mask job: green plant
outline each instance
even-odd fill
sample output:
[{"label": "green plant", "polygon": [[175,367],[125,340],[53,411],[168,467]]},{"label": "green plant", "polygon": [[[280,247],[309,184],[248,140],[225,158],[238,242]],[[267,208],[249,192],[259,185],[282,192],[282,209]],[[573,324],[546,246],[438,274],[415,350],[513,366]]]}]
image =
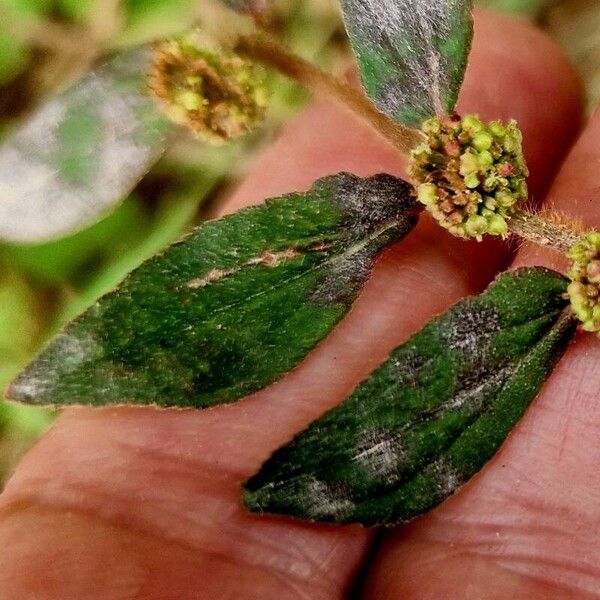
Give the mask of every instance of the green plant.
[{"label": "green plant", "polygon": [[[374,1],[345,0],[342,5],[368,97],[294,56],[264,34],[247,33],[248,23],[233,21],[228,50],[200,47],[176,56],[191,61],[174,75],[163,48],[154,56],[154,92],[176,118],[212,139],[230,136],[256,123],[259,85],[244,61],[255,60],[282,71],[311,88],[328,92],[353,109],[399,150],[412,156],[411,174],[419,188],[386,174],[364,180],[345,172],[318,181],[309,192],[291,195],[207,224],[133,272],[116,291],[104,297],[60,334],[9,388],[11,398],[34,404],[131,404],[204,407],[234,401],[273,382],[294,367],[345,315],[369,274],[377,252],[407,236],[425,207],[448,229],[461,237],[506,236],[510,230],[532,241],[568,251],[579,261],[575,286],[559,273],[540,268],[521,269],[501,276],[483,295],[462,301],[396,350],[349,398],[276,453],[246,485],[245,505],[258,512],[278,512],[315,520],[387,524],[409,519],[440,503],[491,457],[531,402],[571,338],[579,315],[588,329],[597,330],[599,318],[581,295],[596,298],[595,249],[582,246],[581,232],[521,208],[527,195],[520,134],[515,123],[484,123],[472,115],[461,118],[453,113],[466,65],[472,29],[471,2],[435,3],[405,0],[384,10]],[[4,204],[18,216],[1,220],[0,233],[11,239],[56,234],[80,225],[116,203],[164,147],[172,126],[143,91],[146,84],[139,68],[149,69],[147,48],[122,55],[52,102],[9,142],[0,166],[13,171],[13,196]],[[56,173],[43,192],[61,209],[67,196],[75,194],[86,209],[62,214],[51,223],[42,212],[36,222],[19,214],[25,192],[21,162],[31,168],[31,157],[21,149],[40,146],[38,136],[50,126],[57,142],[36,156],[36,170]],[[73,180],[73,161],[84,161],[86,178]],[[101,134],[114,121],[124,126],[108,139]],[[74,148],[71,131],[86,132]],[[90,120],[88,106],[93,96],[96,118]],[[188,41],[171,43],[187,48]]]}]

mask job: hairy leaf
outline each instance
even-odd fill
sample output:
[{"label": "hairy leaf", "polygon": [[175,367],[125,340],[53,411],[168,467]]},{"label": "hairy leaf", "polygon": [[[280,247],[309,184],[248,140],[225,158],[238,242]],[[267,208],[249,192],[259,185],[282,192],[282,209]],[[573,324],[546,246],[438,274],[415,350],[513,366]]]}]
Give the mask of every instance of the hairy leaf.
[{"label": "hairy leaf", "polygon": [[378,0],[341,0],[349,36],[358,60],[362,80],[368,94],[380,110],[397,121],[410,126],[418,127],[429,117],[451,111],[454,107],[464,75],[472,36],[472,0],[398,0],[382,2]]},{"label": "hairy leaf", "polygon": [[166,135],[172,127],[155,106],[154,101],[145,93],[146,85],[145,75],[149,60],[149,49],[141,48],[121,54],[42,106],[0,149],[0,239],[15,242],[40,242],[63,236],[85,227],[100,219],[122,200],[158,158],[164,149]]},{"label": "hairy leaf", "polygon": [[246,484],[245,503],[253,511],[285,514],[308,519],[340,523],[387,524],[408,520],[432,508],[453,493],[490,459],[529,405],[561,355],[575,328],[574,318],[564,311],[566,280],[556,273],[540,268],[526,268],[502,276],[482,295],[461,301],[406,342],[343,403],[323,416],[286,446],[278,450]]},{"label": "hairy leaf", "polygon": [[364,180],[347,173],[319,180],[309,193],[293,194],[203,225],[186,239],[136,269],[116,291],[106,296],[65,329],[9,388],[10,398],[36,404],[142,404],[202,407],[228,402],[270,384],[293,367],[322,339],[348,310],[370,270],[377,251],[407,234],[416,222],[415,202],[410,185],[385,174]]}]

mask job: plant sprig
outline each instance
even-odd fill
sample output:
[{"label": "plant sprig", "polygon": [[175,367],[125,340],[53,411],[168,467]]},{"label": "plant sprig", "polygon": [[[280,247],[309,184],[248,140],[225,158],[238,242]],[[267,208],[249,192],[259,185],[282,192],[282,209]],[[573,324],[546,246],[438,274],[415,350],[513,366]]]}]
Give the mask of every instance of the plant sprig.
[{"label": "plant sprig", "polygon": [[[262,34],[241,37],[235,49],[240,53],[260,62],[293,79],[317,95],[325,95],[340,103],[356,115],[407,157],[422,144],[426,136],[422,131],[395,122],[379,110],[375,110],[362,91],[336,78],[316,65],[295,55],[275,40]],[[566,218],[554,218],[551,211],[537,212],[524,208],[528,201],[527,194],[517,199],[519,203],[511,213],[510,219],[506,221],[507,228],[500,231],[487,233],[506,235],[508,231],[534,244],[553,249],[566,255],[571,247],[579,242],[583,233],[580,226],[575,223],[569,223]]]},{"label": "plant sprig", "polygon": [[[413,185],[385,173],[366,180],[344,172],[320,180],[307,192],[267,200],[265,204],[206,224],[132,272],[115,291],[105,296],[63,330],[11,385],[9,397],[29,404],[133,404],[205,408],[237,400],[272,383],[293,369],[350,309],[370,273],[378,252],[408,235],[425,207],[442,226],[462,239],[514,235],[567,254],[574,264],[567,277],[537,266],[501,275],[483,294],[463,300],[402,345],[344,401],[279,450],[245,486],[245,504],[251,510],[340,523],[391,524],[417,516],[453,493],[491,458],[532,401],[572,338],[578,317],[587,331],[600,330],[600,235],[523,208],[528,196],[521,134],[516,123],[484,123],[472,114],[461,117],[453,113],[469,55],[473,27],[471,0],[399,0],[391,4],[371,0],[342,0],[342,8],[366,95],[297,56],[263,33],[241,35],[225,52],[195,46],[186,38],[157,47],[150,86],[171,118],[211,141],[222,141],[255,127],[263,111],[261,84],[249,59],[276,69],[317,93],[330,95],[361,117],[408,159]],[[122,142],[135,138],[137,157],[165,140],[144,141],[139,117]],[[250,11],[257,22],[257,2],[225,1],[237,10]],[[70,194],[64,166],[58,172],[59,190]],[[53,133],[70,121],[61,116],[51,122]],[[86,199],[99,196],[82,183]],[[32,128],[38,135],[43,118]],[[44,154],[43,168],[53,164]]]}]

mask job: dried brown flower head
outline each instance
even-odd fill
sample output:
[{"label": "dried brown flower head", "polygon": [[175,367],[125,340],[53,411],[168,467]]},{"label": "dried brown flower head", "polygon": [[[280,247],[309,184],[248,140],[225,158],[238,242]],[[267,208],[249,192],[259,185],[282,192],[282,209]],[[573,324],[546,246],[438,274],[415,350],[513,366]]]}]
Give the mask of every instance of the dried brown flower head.
[{"label": "dried brown flower head", "polygon": [[264,70],[252,62],[230,52],[219,52],[199,47],[191,37],[164,41],[155,46],[153,66],[149,74],[149,85],[151,92],[160,102],[168,116],[176,122],[186,126],[202,139],[215,144],[219,144],[248,133],[263,121],[267,103],[267,95]]}]

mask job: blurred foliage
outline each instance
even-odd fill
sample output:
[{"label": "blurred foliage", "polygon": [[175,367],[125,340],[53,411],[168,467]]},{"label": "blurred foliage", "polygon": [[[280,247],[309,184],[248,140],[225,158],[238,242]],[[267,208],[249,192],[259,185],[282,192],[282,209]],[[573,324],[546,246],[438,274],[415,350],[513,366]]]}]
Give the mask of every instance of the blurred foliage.
[{"label": "blurred foliage", "polygon": [[[169,151],[118,210],[93,227],[62,240],[36,246],[0,246],[0,387],[4,386],[56,328],[91,304],[98,297],[115,286],[128,271],[181,235],[195,223],[213,213],[223,188],[242,176],[256,150],[270,141],[282,122],[301,107],[308,96],[294,84],[273,74],[270,83],[273,93],[269,119],[262,131],[242,141],[214,150],[181,133]],[[0,137],[50,93],[61,88],[85,71],[102,55],[126,45],[143,42],[184,30],[195,23],[209,0],[0,0]],[[300,54],[340,73],[350,62],[336,0],[276,0],[266,25]],[[556,4],[547,0],[480,0],[480,4],[541,19],[564,45],[581,68],[595,98],[600,91],[600,7],[597,0],[564,0]],[[24,450],[37,438],[53,417],[48,411],[0,404],[0,484]]]},{"label": "blurred foliage", "polygon": [[194,19],[197,13],[197,0],[125,0],[125,26],[122,36],[131,42],[150,39],[178,32],[187,27]]},{"label": "blurred foliage", "polygon": [[558,0],[479,0],[479,4],[486,8],[520,14],[534,18],[539,16],[540,13]]},{"label": "blurred foliage", "polygon": [[554,37],[567,53],[581,74],[587,90],[588,98],[588,108],[590,112],[596,108],[600,102],[600,2],[596,0],[562,0],[554,5],[544,14],[543,23],[547,31]]},{"label": "blurred foliage", "polygon": [[[36,347],[43,325],[43,309],[44,299],[42,294],[38,294],[36,289],[29,284],[18,269],[12,268],[7,261],[1,260],[0,268],[0,386],[4,387],[26,362]],[[47,411],[33,410],[18,406],[0,403],[0,478],[7,473],[21,453],[30,445],[49,422],[51,418]]]},{"label": "blurred foliage", "polygon": [[36,245],[14,245],[4,247],[4,254],[13,267],[18,268],[34,282],[48,286],[59,285],[65,281],[77,281],[82,275],[109,259],[111,255],[118,253],[135,243],[136,239],[148,226],[148,217],[144,212],[140,200],[136,195],[132,196],[109,216],[94,226],[74,235],[52,242]]}]

